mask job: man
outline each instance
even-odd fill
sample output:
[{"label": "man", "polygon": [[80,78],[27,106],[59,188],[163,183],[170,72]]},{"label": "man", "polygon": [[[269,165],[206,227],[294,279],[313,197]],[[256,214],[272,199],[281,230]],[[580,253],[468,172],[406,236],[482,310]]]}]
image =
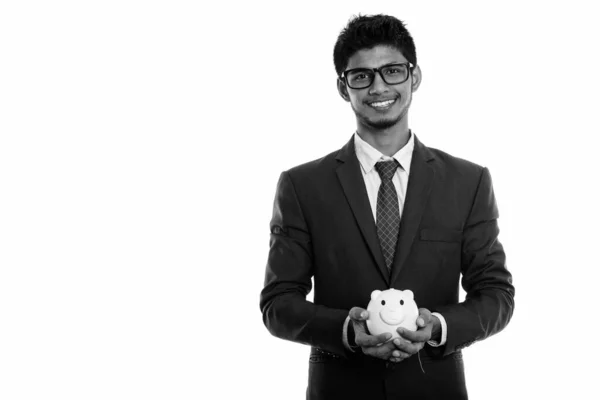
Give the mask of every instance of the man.
[{"label": "man", "polygon": [[[391,16],[377,15],[355,17],[340,34],[334,47],[334,64],[339,78],[337,83],[340,96],[350,104],[356,116],[357,130],[343,148],[324,157],[282,173],[278,184],[271,224],[270,250],[260,305],[266,327],[275,336],[311,346],[307,399],[467,399],[461,349],[502,330],[510,320],[514,308],[512,278],[505,265],[505,254],[498,238],[498,213],[489,172],[485,168],[424,145],[408,127],[408,112],[412,98],[422,79],[413,40],[402,22]],[[365,323],[371,291],[389,288],[412,290],[419,309],[418,330],[413,332],[399,328],[400,338],[390,340],[391,334],[370,335]],[[459,281],[467,293],[465,301],[459,303]],[[314,303],[305,300],[312,287],[311,277],[314,281]]]}]

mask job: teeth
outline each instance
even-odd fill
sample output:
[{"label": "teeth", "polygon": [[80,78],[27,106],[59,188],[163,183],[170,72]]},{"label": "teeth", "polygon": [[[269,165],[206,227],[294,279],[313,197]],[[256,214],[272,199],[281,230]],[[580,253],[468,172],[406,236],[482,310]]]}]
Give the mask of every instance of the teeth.
[{"label": "teeth", "polygon": [[392,104],[395,100],[396,99],[394,99],[390,100],[381,102],[376,102],[369,104],[373,107],[386,107]]}]

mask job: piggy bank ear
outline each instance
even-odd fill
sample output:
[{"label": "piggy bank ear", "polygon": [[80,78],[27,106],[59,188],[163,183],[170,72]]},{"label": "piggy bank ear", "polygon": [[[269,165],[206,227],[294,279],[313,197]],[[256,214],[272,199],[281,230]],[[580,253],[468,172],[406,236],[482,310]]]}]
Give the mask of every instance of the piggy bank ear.
[{"label": "piggy bank ear", "polygon": [[414,300],[414,293],[410,290],[406,290],[402,292],[404,296],[405,297],[411,300]]},{"label": "piggy bank ear", "polygon": [[371,300],[375,300],[381,293],[381,291],[379,290],[374,290],[371,294]]}]

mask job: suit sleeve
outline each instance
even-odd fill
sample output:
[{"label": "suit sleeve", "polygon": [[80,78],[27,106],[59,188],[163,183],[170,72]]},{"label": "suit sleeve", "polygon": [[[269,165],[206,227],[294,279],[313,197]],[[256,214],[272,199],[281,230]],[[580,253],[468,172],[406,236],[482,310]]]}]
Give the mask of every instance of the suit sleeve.
[{"label": "suit sleeve", "polygon": [[464,227],[461,258],[462,286],[466,292],[466,300],[460,304],[436,307],[435,311],[441,313],[446,320],[448,329],[446,345],[443,350],[444,356],[468,346],[476,341],[484,339],[502,330],[511,319],[514,307],[514,298],[515,290],[512,284],[512,277],[506,267],[506,259],[503,247],[498,240],[499,229],[497,224],[498,210],[493,190],[491,177],[487,168],[483,168],[472,206]]},{"label": "suit sleeve", "polygon": [[312,288],[311,279],[314,273],[314,264],[310,230],[307,224],[289,172],[283,172],[279,180],[274,203],[273,215],[270,225],[271,232],[269,253],[265,277],[265,284],[260,296],[260,306],[265,326],[276,337],[316,347],[341,356],[348,355],[342,341],[342,334],[344,322],[348,314],[348,310],[333,309],[307,301],[306,296]]}]

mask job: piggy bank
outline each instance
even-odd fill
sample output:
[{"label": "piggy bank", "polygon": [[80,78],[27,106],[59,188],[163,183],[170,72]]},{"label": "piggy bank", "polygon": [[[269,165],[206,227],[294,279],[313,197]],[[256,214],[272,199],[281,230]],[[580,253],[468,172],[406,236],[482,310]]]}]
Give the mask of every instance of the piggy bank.
[{"label": "piggy bank", "polygon": [[417,326],[416,321],[419,315],[418,308],[414,300],[414,293],[410,290],[403,290],[389,289],[384,291],[374,290],[371,295],[371,299],[368,305],[367,309],[369,316],[366,322],[370,335],[377,335],[388,332],[392,334],[391,340],[400,336],[395,329],[402,327],[412,331],[417,331]]}]

